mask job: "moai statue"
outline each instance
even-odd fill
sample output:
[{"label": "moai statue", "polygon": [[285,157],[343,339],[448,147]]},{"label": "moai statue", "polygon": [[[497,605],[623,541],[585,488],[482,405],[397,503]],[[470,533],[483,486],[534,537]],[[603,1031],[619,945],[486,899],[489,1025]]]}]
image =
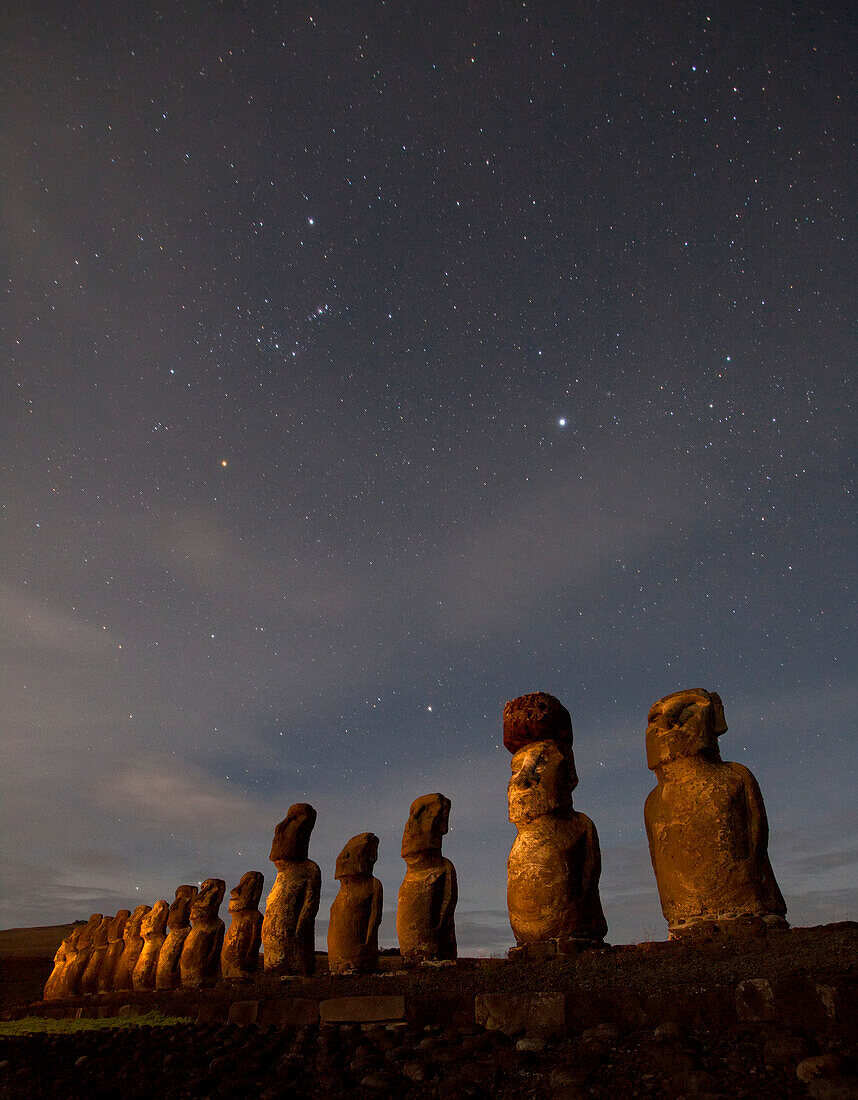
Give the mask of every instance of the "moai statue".
[{"label": "moai statue", "polygon": [[364,833],[351,838],[336,860],[335,876],[340,882],[340,889],[331,907],[327,940],[329,968],[332,974],[360,973],[376,971],[378,963],[378,929],[382,915],[383,890],[381,882],[371,874],[378,852],[378,837],[371,833]]},{"label": "moai statue", "polygon": [[66,994],[64,984],[64,975],[78,951],[77,943],[81,929],[76,927],[60,944],[55,954],[53,969],[46,983],[43,994],[43,1000],[48,1001],[62,1000]]},{"label": "moai statue", "polygon": [[722,761],[717,740],[727,730],[721,697],[700,688],[672,693],[657,701],[649,711],[646,735],[647,766],[656,773],[657,785],[646,798],[644,817],[654,872],[670,938],[716,931],[740,931],[746,926],[786,928],[786,906],[768,859],[768,824],[762,796],[753,774],[742,764]]},{"label": "moai statue", "polygon": [[601,943],[607,931],[598,889],[601,867],[599,840],[592,820],[572,807],[572,793],[578,782],[572,747],[573,734],[570,713],[556,698],[539,691],[506,702],[503,714],[504,745],[513,754],[508,792],[509,818],[518,830],[508,860],[508,906],[510,923],[519,948],[552,941],[561,952]]},{"label": "moai statue", "polygon": [[82,980],[87,969],[92,951],[93,938],[97,929],[101,926],[103,915],[99,913],[93,913],[85,925],[79,929],[76,939],[76,949],[64,970],[58,985],[61,999],[75,996],[82,992]]},{"label": "moai statue", "polygon": [[156,988],[160,990],[175,989],[181,985],[180,960],[184,944],[191,929],[189,915],[191,905],[198,892],[197,887],[192,885],[180,885],[175,892],[175,898],[170,907],[167,919],[167,936],[159,956],[156,974]]},{"label": "moai statue", "polygon": [[119,911],[110,921],[108,927],[108,945],[98,974],[97,991],[101,993],[113,991],[116,969],[124,949],[124,931],[131,914],[129,910],[124,909]]},{"label": "moai statue", "polygon": [[134,990],[155,990],[157,967],[159,955],[166,938],[166,922],[170,904],[162,898],[152,907],[144,917],[141,924],[141,932],[143,940],[143,946],[133,971],[132,980]]},{"label": "moai statue", "polygon": [[220,976],[220,958],[224,936],[225,926],[218,913],[225,891],[225,881],[220,879],[210,878],[203,882],[190,910],[191,930],[185,941],[180,961],[181,984],[185,987],[199,987],[215,984]]},{"label": "moai statue", "polygon": [[231,923],[225,935],[221,955],[221,974],[224,979],[251,980],[258,967],[261,942],[263,917],[258,908],[265,876],[259,871],[248,871],[242,877],[241,881],[231,892],[228,910],[232,915]]},{"label": "moai statue", "polygon": [[308,858],[309,839],[316,821],[316,810],[308,804],[296,804],[291,806],[285,819],[276,826],[269,858],[277,867],[277,876],[267,899],[262,931],[263,960],[266,973],[278,975],[311,975],[315,969],[315,949],[314,926],[320,900],[321,873],[317,864]]},{"label": "moai statue", "polygon": [[396,924],[401,956],[407,962],[455,960],[457,956],[454,916],[457,899],[457,879],[454,865],[441,854],[442,838],[448,828],[450,801],[440,793],[424,795],[413,802],[403,836],[401,854],[407,865],[406,874],[399,891]]},{"label": "moai statue", "polygon": [[80,992],[86,996],[98,992],[98,980],[99,972],[107,952],[110,916],[104,915],[100,923],[93,931],[89,955],[86,967],[81,977],[80,984]]},{"label": "moai statue", "polygon": [[136,907],[126,924],[123,936],[123,950],[115,970],[113,988],[118,991],[132,990],[133,986],[133,973],[144,945],[144,941],[141,931],[142,922],[151,909],[149,905],[143,904]]}]

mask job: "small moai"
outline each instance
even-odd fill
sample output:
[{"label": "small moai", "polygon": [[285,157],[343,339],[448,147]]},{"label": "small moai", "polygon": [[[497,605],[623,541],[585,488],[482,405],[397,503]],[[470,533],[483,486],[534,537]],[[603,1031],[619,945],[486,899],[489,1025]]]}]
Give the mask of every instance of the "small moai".
[{"label": "small moai", "polygon": [[257,871],[247,871],[238,884],[231,892],[228,909],[233,917],[224,938],[221,954],[221,978],[232,980],[252,980],[258,967],[261,942],[263,917],[258,909],[264,882],[264,875]]},{"label": "small moai", "polygon": [[210,877],[201,884],[199,891],[192,903],[190,912],[191,930],[185,941],[180,960],[181,983],[183,987],[199,987],[215,984],[220,976],[220,959],[224,936],[225,926],[218,914],[225,892],[225,881]]},{"label": "small moai", "polygon": [[423,795],[412,803],[403,835],[401,854],[407,865],[407,870],[398,895],[396,926],[402,960],[408,963],[453,960],[458,957],[454,918],[457,901],[457,878],[453,863],[441,855],[442,837],[447,833],[451,801],[439,793]]},{"label": "small moai", "polygon": [[43,1000],[48,1001],[62,1000],[66,994],[64,987],[64,976],[78,950],[77,943],[81,929],[76,927],[60,944],[54,956],[52,971],[46,983],[43,994]]},{"label": "small moai", "polygon": [[132,974],[132,982],[134,990],[146,991],[155,989],[158,959],[162,947],[166,938],[166,923],[170,905],[165,899],[161,899],[147,912],[142,921],[140,930],[143,940],[143,945]]},{"label": "small moai", "polygon": [[176,888],[174,901],[170,906],[167,918],[167,936],[159,956],[156,974],[156,988],[160,990],[176,989],[181,985],[180,960],[185,941],[191,930],[189,915],[191,905],[198,892],[197,886],[184,884]]},{"label": "small moai", "polygon": [[97,990],[100,993],[113,991],[116,969],[124,949],[124,932],[127,922],[131,915],[129,910],[124,909],[117,912],[115,916],[109,920],[107,935],[108,939],[108,945],[98,975]]},{"label": "small moai", "polygon": [[785,902],[775,879],[768,856],[768,825],[763,799],[754,775],[742,764],[722,761],[717,739],[728,729],[720,696],[702,689],[689,689],[670,694],[654,703],[649,712],[646,736],[647,765],[656,775],[657,785],[646,798],[644,816],[651,857],[661,903],[671,939],[714,932],[787,927]]},{"label": "small moai", "polygon": [[73,953],[72,958],[68,961],[58,984],[60,995],[58,999],[63,999],[75,996],[82,992],[82,980],[87,969],[92,951],[92,943],[95,932],[100,926],[104,916],[99,913],[93,913],[89,918],[86,924],[78,930],[76,941],[76,949]]},{"label": "small moai", "polygon": [[141,904],[135,908],[126,924],[123,936],[123,950],[114,973],[113,988],[118,991],[124,991],[133,989],[133,973],[144,945],[144,941],[141,931],[142,922],[152,908],[147,904]]},{"label": "small moai", "polygon": [[99,973],[107,952],[109,940],[109,925],[112,918],[104,914],[100,923],[95,929],[93,933],[89,957],[86,968],[81,978],[80,989],[85,996],[98,992],[98,985]]},{"label": "small moai", "polygon": [[331,906],[327,940],[329,969],[332,974],[362,973],[376,971],[378,964],[378,930],[382,915],[383,890],[381,882],[373,876],[372,871],[378,855],[378,837],[371,833],[362,833],[350,839],[337,858],[334,878],[340,881],[340,889]]},{"label": "small moai", "polygon": [[570,713],[555,697],[539,691],[506,702],[503,713],[504,746],[513,754],[508,792],[509,818],[518,830],[508,860],[508,906],[510,923],[518,945],[527,955],[535,944],[548,944],[563,953],[602,943],[607,930],[599,893],[601,858],[597,830],[589,817],[573,809],[572,794],[578,782],[572,746],[573,734]]},{"label": "small moai", "polygon": [[267,899],[262,930],[263,961],[266,973],[278,975],[311,975],[315,969],[315,920],[319,906],[321,890],[321,874],[319,866],[308,857],[310,837],[316,821],[316,811],[310,804],[299,803],[291,806],[285,819],[276,826],[269,858],[277,867],[277,876]]}]

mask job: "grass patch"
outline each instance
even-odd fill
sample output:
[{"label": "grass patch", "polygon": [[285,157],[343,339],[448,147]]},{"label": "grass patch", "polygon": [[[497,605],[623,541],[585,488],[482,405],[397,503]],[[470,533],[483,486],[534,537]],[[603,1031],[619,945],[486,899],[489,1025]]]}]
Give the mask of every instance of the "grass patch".
[{"label": "grass patch", "polygon": [[154,1010],[142,1015],[72,1019],[53,1019],[37,1017],[27,1017],[13,1021],[0,1021],[0,1038],[46,1033],[59,1034],[71,1034],[108,1029],[126,1029],[143,1026],[166,1027],[190,1024],[194,1022],[191,1018],[166,1015]]}]

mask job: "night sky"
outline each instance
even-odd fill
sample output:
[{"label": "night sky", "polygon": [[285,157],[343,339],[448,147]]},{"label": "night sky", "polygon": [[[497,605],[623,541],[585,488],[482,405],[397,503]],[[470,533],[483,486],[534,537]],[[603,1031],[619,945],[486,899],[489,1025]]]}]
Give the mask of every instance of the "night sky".
[{"label": "night sky", "polygon": [[506,918],[507,776],[500,717],[504,700],[535,689],[555,693],[572,712],[579,783],[574,804],[596,821],[603,853],[602,896],[612,942],[666,937],[643,831],[646,710],[665,693],[698,685],[722,694],[729,728],[721,752],[755,771],[769,809],[772,865],[797,925],[857,917],[858,680],[852,634],[856,544],[852,468],[855,284],[852,25],[846,4],[577,2],[163,2],[29,0],[0,12],[2,367],[0,371],[1,925],[50,924],[172,896],[176,884],[263,870],[271,886],[270,836],[292,802],[310,801],[319,813],[309,852],[323,870],[318,945],[323,946],[336,854],[353,833],[377,832],[386,904],[380,942],[394,945],[402,831],[412,799],[437,789],[453,800],[445,853],[458,867],[460,951],[491,954],[514,943]]}]

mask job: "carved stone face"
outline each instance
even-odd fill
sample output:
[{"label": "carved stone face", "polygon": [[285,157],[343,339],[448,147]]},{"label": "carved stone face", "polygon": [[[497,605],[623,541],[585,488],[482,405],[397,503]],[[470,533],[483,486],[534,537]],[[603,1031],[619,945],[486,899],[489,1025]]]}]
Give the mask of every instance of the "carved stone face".
[{"label": "carved stone face", "polygon": [[335,870],[335,879],[356,875],[365,876],[370,876],[374,865],[377,859],[379,838],[371,833],[362,833],[350,839],[337,858]]},{"label": "carved stone face", "polygon": [[129,910],[124,909],[117,912],[115,916],[111,919],[108,930],[108,939],[110,943],[120,942],[123,938],[125,927],[131,915]]},{"label": "carved stone face", "polygon": [[237,912],[257,909],[261,896],[264,880],[263,873],[255,871],[248,871],[242,877],[238,885],[232,889],[228,908],[230,912]]},{"label": "carved stone face", "polygon": [[272,862],[285,861],[299,861],[308,859],[309,840],[317,818],[315,809],[310,804],[294,804],[289,810],[285,819],[276,826],[269,858]]},{"label": "carved stone face", "polygon": [[214,919],[217,915],[225,893],[225,880],[211,878],[205,880],[201,885],[198,893],[191,904],[191,921],[204,921]]},{"label": "carved stone face", "polygon": [[165,933],[167,917],[169,910],[169,905],[167,901],[162,899],[156,902],[154,906],[147,912],[143,918],[141,926],[141,933],[144,938],[151,935],[159,935]]},{"label": "carved stone face", "polygon": [[123,939],[127,941],[141,934],[141,928],[143,920],[150,910],[150,906],[146,904],[141,904],[135,908],[126,925]]},{"label": "carved stone face", "polygon": [[526,824],[547,814],[556,813],[568,813],[572,808],[572,792],[578,782],[571,748],[564,749],[553,741],[541,741],[525,746],[514,754],[511,764],[511,776],[508,788],[509,820],[517,825]]},{"label": "carved stone face", "polygon": [[670,694],[657,701],[650,709],[646,734],[647,765],[651,770],[675,760],[717,750],[718,737],[727,730],[722,703],[719,695],[700,689],[689,689]]},{"label": "carved stone face", "polygon": [[423,852],[440,854],[443,835],[447,833],[451,801],[439,793],[422,796],[411,804],[409,817],[404,830],[401,852],[403,859]]},{"label": "carved stone face", "polygon": [[190,907],[197,894],[197,887],[192,885],[181,885],[176,889],[175,898],[170,907],[168,918],[168,926],[172,928],[181,928],[188,924]]}]

